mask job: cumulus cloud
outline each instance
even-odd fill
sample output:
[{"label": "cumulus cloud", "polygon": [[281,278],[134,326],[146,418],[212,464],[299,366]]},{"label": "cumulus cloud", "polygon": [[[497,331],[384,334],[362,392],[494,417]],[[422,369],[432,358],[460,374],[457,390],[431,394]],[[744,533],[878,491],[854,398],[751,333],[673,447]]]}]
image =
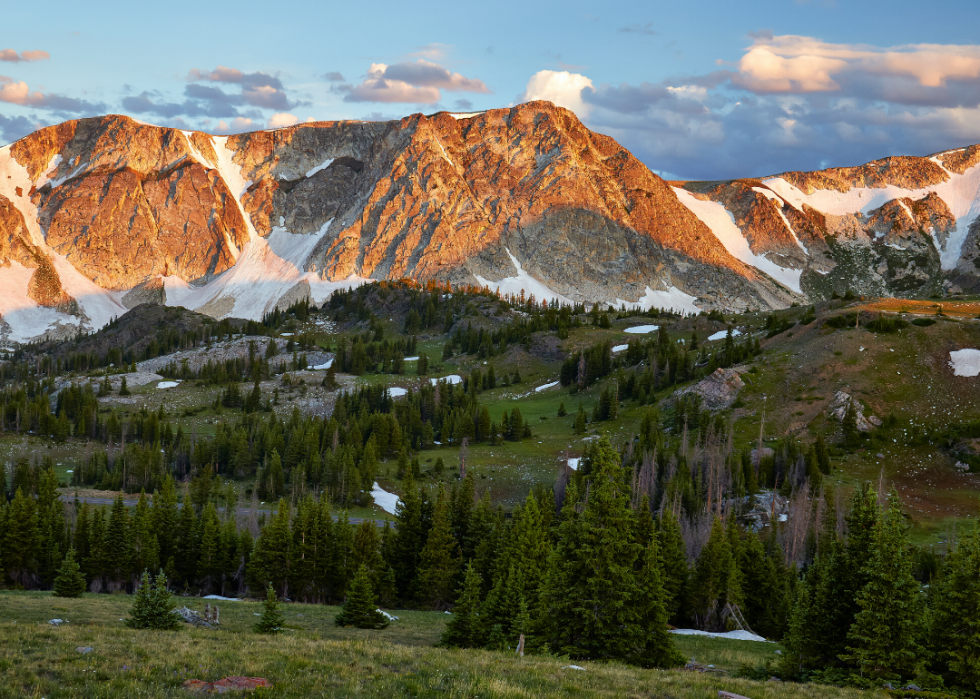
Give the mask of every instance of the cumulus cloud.
[{"label": "cumulus cloud", "polygon": [[392,64],[375,63],[370,66],[366,77],[360,84],[336,86],[335,92],[345,92],[344,101],[354,102],[437,104],[441,99],[441,91],[457,92],[490,93],[489,88],[481,80],[468,78],[458,73],[453,73],[438,64],[422,59]]},{"label": "cumulus cloud", "polygon": [[23,51],[19,53],[13,49],[0,49],[0,61],[7,62],[31,62],[35,61],[46,60],[50,58],[50,54],[42,50],[31,50]]},{"label": "cumulus cloud", "polygon": [[279,112],[274,114],[269,118],[268,123],[269,128],[279,128],[291,126],[295,124],[299,121],[297,117],[291,114]]},{"label": "cumulus cloud", "polygon": [[581,74],[559,71],[543,70],[534,74],[530,79],[521,98],[522,102],[537,100],[545,100],[569,109],[581,118],[587,117],[591,110],[591,105],[583,99],[583,95],[586,90],[593,90],[592,80]]}]

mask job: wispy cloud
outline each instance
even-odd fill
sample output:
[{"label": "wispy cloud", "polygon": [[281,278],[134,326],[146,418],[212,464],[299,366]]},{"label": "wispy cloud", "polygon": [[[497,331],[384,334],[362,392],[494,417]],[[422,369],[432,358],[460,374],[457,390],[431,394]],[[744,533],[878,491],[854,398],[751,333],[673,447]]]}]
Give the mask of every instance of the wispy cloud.
[{"label": "wispy cloud", "polygon": [[458,73],[453,73],[438,64],[422,59],[389,65],[381,63],[371,64],[364,80],[356,85],[335,86],[334,91],[345,93],[344,102],[355,102],[435,104],[441,100],[441,91],[481,93],[486,94],[491,92],[482,80],[468,78]]}]

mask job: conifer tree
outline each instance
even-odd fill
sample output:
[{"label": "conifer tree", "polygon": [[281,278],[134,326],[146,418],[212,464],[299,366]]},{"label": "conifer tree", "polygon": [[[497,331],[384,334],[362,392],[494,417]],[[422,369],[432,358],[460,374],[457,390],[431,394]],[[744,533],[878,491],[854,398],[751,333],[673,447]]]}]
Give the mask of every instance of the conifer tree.
[{"label": "conifer tree", "polygon": [[270,584],[281,592],[282,596],[286,596],[290,567],[290,512],[286,500],[279,500],[277,511],[262,530],[255,544],[248,570],[249,586],[253,589],[259,589]]},{"label": "conifer tree", "polygon": [[253,626],[253,630],[258,633],[276,634],[282,632],[285,620],[283,615],[279,608],[279,601],[271,582],[266,589],[266,595],[263,608],[263,613]]},{"label": "conifer tree", "polygon": [[859,609],[848,635],[849,645],[842,659],[855,663],[865,672],[877,676],[913,676],[922,663],[923,649],[920,640],[924,626],[924,612],[919,585],[913,576],[913,566],[908,531],[897,492],[893,490],[888,497],[888,507],[876,526],[871,556],[865,568],[868,581],[857,597]]},{"label": "conifer tree", "polygon": [[429,532],[426,543],[420,554],[417,578],[417,598],[424,606],[439,610],[444,610],[451,606],[455,595],[456,579],[460,564],[458,544],[453,536],[448,503],[444,489],[440,489],[434,509],[432,527]]},{"label": "conifer tree", "polygon": [[355,574],[340,612],[335,619],[335,623],[339,626],[352,626],[365,629],[381,629],[386,627],[389,623],[385,615],[378,611],[372,582],[366,567],[362,565]]},{"label": "conifer tree", "polygon": [[126,396],[130,395],[130,391],[127,385],[127,380],[124,375],[121,380],[121,383],[119,391],[119,396]]},{"label": "conifer tree", "polygon": [[399,596],[403,599],[409,599],[413,589],[421,552],[425,544],[428,532],[425,523],[422,494],[416,486],[410,470],[405,473],[403,492],[396,507],[396,518],[397,522],[391,554],[393,558],[387,562],[394,569],[398,586]]},{"label": "conifer tree", "polygon": [[582,405],[580,403],[573,425],[573,430],[575,434],[581,434],[585,432],[587,423],[587,419],[585,411]]},{"label": "conifer tree", "polygon": [[629,660],[635,662],[674,662],[675,654],[651,631],[664,622],[663,595],[656,550],[650,548],[647,560],[639,564],[644,549],[634,540],[635,522],[630,503],[629,482],[617,453],[604,436],[592,450],[588,494],[581,513],[577,515],[575,499],[567,496],[555,548],[549,559],[549,567],[538,612],[539,628],[544,629],[550,648],[577,658]]},{"label": "conifer tree", "polygon": [[160,569],[159,550],[156,533],[153,528],[153,515],[148,504],[145,491],[142,491],[134,511],[132,521],[132,559],[129,569],[131,575],[135,576],[142,570]]},{"label": "conifer tree", "polygon": [[449,647],[468,648],[481,647],[485,641],[485,630],[481,613],[481,600],[482,582],[481,577],[470,561],[465,571],[462,584],[458,592],[458,599],[452,610],[452,615],[441,638],[441,645]]},{"label": "conifer tree", "polygon": [[707,629],[722,629],[721,615],[727,603],[741,603],[741,590],[740,575],[729,537],[726,533],[721,519],[716,517],[712,525],[710,536],[699,556],[690,581],[691,610],[701,627]]},{"label": "conifer tree", "polygon": [[3,555],[3,563],[9,576],[15,583],[28,588],[35,575],[37,556],[40,540],[38,516],[34,500],[18,488],[12,501],[7,507],[6,525],[3,534],[3,540],[0,544]]},{"label": "conifer tree", "polygon": [[930,644],[937,652],[937,659],[941,668],[949,672],[957,683],[974,690],[980,690],[980,616],[977,612],[980,608],[980,528],[974,530],[974,534],[948,554],[940,579],[933,584],[933,594],[930,607]]},{"label": "conifer tree", "polygon": [[111,587],[128,584],[132,558],[131,549],[131,537],[129,517],[121,493],[115,499],[110,513],[103,546],[105,554],[105,569],[104,573]]},{"label": "conifer tree", "polygon": [[656,538],[652,536],[638,559],[637,583],[638,591],[636,602],[640,607],[641,616],[639,622],[643,644],[632,660],[660,667],[672,667],[684,664],[685,659],[675,648],[672,637],[668,631],[668,616],[663,574]]},{"label": "conifer tree", "polygon": [[75,598],[80,597],[86,588],[85,579],[76,560],[74,548],[70,548],[65,557],[54,581],[54,595],[58,597]]},{"label": "conifer tree", "polygon": [[679,522],[672,512],[666,511],[660,521],[657,535],[658,551],[661,558],[664,579],[665,607],[670,623],[679,625],[686,616],[685,604],[689,574],[686,549]]},{"label": "conifer tree", "polygon": [[135,592],[134,603],[125,622],[128,627],[137,629],[174,630],[180,627],[181,619],[175,612],[175,604],[172,596],[167,586],[167,579],[161,570],[154,581],[148,571],[144,571],[139,585]]}]

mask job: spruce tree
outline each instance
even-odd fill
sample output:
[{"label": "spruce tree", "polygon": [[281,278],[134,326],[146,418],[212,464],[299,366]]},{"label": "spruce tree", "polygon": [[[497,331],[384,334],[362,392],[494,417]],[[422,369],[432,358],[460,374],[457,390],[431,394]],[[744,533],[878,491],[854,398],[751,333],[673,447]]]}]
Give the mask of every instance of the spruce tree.
[{"label": "spruce tree", "polygon": [[459,557],[459,547],[452,533],[449,506],[444,489],[440,489],[434,511],[432,527],[420,555],[417,577],[417,598],[422,605],[433,609],[444,610],[451,606],[455,596],[456,579],[460,564]]},{"label": "spruce tree", "polygon": [[340,612],[335,619],[335,623],[339,626],[351,626],[364,629],[383,629],[389,624],[388,619],[377,608],[373,585],[367,568],[362,564],[355,575]]},{"label": "spruce tree", "polygon": [[74,547],[69,549],[54,581],[54,595],[58,597],[75,598],[80,597],[86,588],[85,579],[76,560]]},{"label": "spruce tree", "polygon": [[664,577],[665,605],[669,621],[675,625],[679,625],[686,616],[685,604],[689,574],[685,543],[682,534],[680,525],[673,512],[664,512],[659,524],[658,535],[658,552],[661,558]]},{"label": "spruce tree", "polygon": [[253,630],[258,633],[276,634],[282,632],[285,620],[283,615],[279,609],[279,601],[271,582],[266,589],[266,597],[264,602],[263,613],[253,626]]},{"label": "spruce tree", "polygon": [[144,571],[134,597],[134,602],[129,614],[124,623],[132,629],[174,630],[180,627],[181,619],[175,612],[175,604],[172,596],[167,587],[167,580],[162,570],[153,581],[148,571]]},{"label": "spruce tree", "polygon": [[667,626],[668,616],[662,566],[655,537],[651,537],[638,560],[638,569],[636,574],[638,589],[636,601],[640,606],[640,626],[644,643],[632,660],[660,667],[673,667],[685,664],[685,658],[677,650]]},{"label": "spruce tree", "polygon": [[866,673],[884,677],[914,675],[922,664],[923,652],[920,640],[924,626],[924,612],[919,584],[913,576],[913,566],[908,531],[897,492],[893,491],[888,496],[888,507],[875,529],[872,552],[865,569],[868,581],[857,597],[859,609],[848,635],[849,645],[842,659],[855,663]]},{"label": "spruce tree", "polygon": [[290,520],[289,507],[285,500],[279,500],[277,512],[263,528],[256,542],[247,571],[248,584],[253,589],[260,589],[270,583],[286,597],[290,568]]},{"label": "spruce tree", "polygon": [[452,610],[452,617],[449,621],[441,638],[441,645],[449,647],[468,648],[481,647],[485,641],[485,630],[481,613],[481,596],[482,582],[481,577],[471,561],[467,566],[461,587],[458,592],[458,599]]},{"label": "spruce tree", "polygon": [[630,503],[629,480],[621,464],[619,455],[604,436],[592,450],[587,500],[578,504],[576,488],[569,488],[557,533],[557,542],[551,557],[538,611],[538,628],[542,629],[552,650],[577,658],[616,659],[647,663],[674,662],[676,656],[656,633],[657,626],[666,622],[656,549],[649,549],[643,562],[644,549],[635,540],[635,519]]},{"label": "spruce tree", "polygon": [[741,591],[740,574],[729,536],[726,534],[722,520],[716,516],[713,523],[708,541],[702,549],[691,577],[689,592],[691,603],[691,610],[701,628],[723,630],[721,615],[727,603],[741,603]]},{"label": "spruce tree", "polygon": [[130,395],[130,391],[127,385],[127,380],[124,375],[121,380],[121,383],[119,391],[119,396],[126,396]]}]

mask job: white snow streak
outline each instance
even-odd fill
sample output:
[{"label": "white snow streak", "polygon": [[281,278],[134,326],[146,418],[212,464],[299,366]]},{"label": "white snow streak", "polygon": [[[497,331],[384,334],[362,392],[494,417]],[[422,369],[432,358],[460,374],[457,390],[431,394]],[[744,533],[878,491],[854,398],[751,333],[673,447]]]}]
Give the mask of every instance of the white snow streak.
[{"label": "white snow streak", "polygon": [[505,278],[498,281],[490,281],[478,275],[474,275],[479,284],[503,295],[509,295],[520,296],[522,291],[527,296],[533,295],[538,302],[546,299],[550,302],[557,301],[561,303],[572,305],[571,301],[565,297],[553,291],[541,282],[524,271],[521,264],[509,250],[505,249],[517,272],[516,276]]},{"label": "white snow streak", "polygon": [[683,188],[674,187],[673,189],[679,200],[701,220],[705,223],[730,254],[741,261],[767,274],[774,279],[797,293],[801,293],[800,282],[802,271],[781,267],[764,256],[756,255],[751,250],[748,242],[736,224],[733,215],[721,203],[712,201],[702,201]]},{"label": "white snow streak", "polygon": [[554,381],[535,388],[535,392],[541,392],[548,389],[559,385],[560,381]]},{"label": "white snow streak", "polygon": [[675,287],[668,285],[667,290],[654,290],[646,286],[644,296],[634,302],[630,302],[617,298],[614,305],[618,308],[625,304],[627,308],[637,308],[645,311],[656,308],[687,314],[698,314],[702,309],[695,304],[697,297],[688,294]]},{"label": "white snow streak", "polygon": [[770,189],[758,187],[753,187],[752,190],[761,194],[774,203],[777,213],[778,213],[797,244],[804,252],[808,254],[807,250],[798,237],[784,213],[783,209],[785,205],[784,201]]},{"label": "white snow streak", "polygon": [[[719,331],[713,334],[707,338],[707,341],[715,341],[725,339],[727,335],[727,330],[725,331]],[[732,333],[733,337],[741,335],[741,331],[737,329],[733,329]]]},{"label": "white snow streak", "polygon": [[630,334],[648,334],[657,331],[660,327],[656,325],[641,325],[639,326],[635,326],[625,329],[624,332]]},{"label": "white snow streak", "polygon": [[311,177],[317,173],[327,168],[334,160],[333,158],[329,158],[320,164],[309,170],[306,174],[306,178]]}]

